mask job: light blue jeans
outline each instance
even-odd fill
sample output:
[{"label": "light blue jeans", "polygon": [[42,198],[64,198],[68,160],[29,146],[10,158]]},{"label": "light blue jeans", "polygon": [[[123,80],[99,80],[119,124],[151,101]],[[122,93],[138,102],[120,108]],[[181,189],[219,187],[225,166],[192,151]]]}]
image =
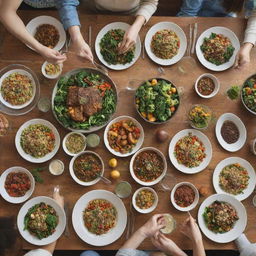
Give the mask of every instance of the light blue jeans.
[{"label": "light blue jeans", "polygon": [[100,256],[97,252],[93,251],[85,251],[81,253],[80,256]]}]

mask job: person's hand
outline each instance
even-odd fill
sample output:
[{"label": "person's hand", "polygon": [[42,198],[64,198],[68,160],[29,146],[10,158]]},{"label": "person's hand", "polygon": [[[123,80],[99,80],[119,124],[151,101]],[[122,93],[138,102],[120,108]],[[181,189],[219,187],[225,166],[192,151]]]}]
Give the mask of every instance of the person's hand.
[{"label": "person's hand", "polygon": [[118,50],[119,53],[122,54],[126,53],[136,42],[137,37],[140,29],[138,26],[134,25],[132,25],[126,32],[124,36],[123,40],[120,44]]},{"label": "person's hand", "polygon": [[194,242],[200,241],[202,240],[202,236],[199,228],[197,224],[195,219],[191,216],[189,217],[188,217],[182,225],[181,230],[182,233],[189,238]]},{"label": "person's hand", "polygon": [[241,47],[236,56],[236,60],[234,66],[234,68],[239,69],[243,67],[250,62],[250,52],[253,46],[251,43],[244,43]]},{"label": "person's hand", "polygon": [[93,62],[93,55],[91,50],[89,46],[85,41],[82,36],[80,38],[80,36],[73,41],[75,51],[78,57],[89,60],[91,62]]},{"label": "person's hand", "polygon": [[184,256],[186,255],[172,240],[168,238],[160,232],[156,232],[154,236],[152,237],[151,238],[152,244],[159,250],[167,254],[179,256]]},{"label": "person's hand", "polygon": [[47,61],[54,64],[59,64],[64,62],[67,58],[65,54],[61,54],[60,52],[53,49],[49,48],[45,46],[42,46],[39,50],[39,54]]},{"label": "person's hand", "polygon": [[60,189],[59,186],[55,186],[57,187],[54,187],[53,198],[63,209],[64,207],[64,197],[60,195],[60,191],[59,193]]},{"label": "person's hand", "polygon": [[162,217],[165,215],[161,214],[156,214],[150,218],[140,229],[140,230],[145,237],[151,237],[162,228],[165,226],[164,218]]}]

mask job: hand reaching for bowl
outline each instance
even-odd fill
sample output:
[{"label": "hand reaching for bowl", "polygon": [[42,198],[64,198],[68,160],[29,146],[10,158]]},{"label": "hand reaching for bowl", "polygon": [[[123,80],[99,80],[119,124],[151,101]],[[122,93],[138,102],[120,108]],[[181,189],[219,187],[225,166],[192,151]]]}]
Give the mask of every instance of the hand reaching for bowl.
[{"label": "hand reaching for bowl", "polygon": [[244,43],[239,50],[236,56],[236,60],[234,66],[234,68],[238,69],[242,68],[247,64],[250,62],[250,52],[253,46],[251,43]]},{"label": "hand reaching for bowl", "polygon": [[52,49],[45,46],[42,46],[38,51],[41,56],[47,61],[50,63],[55,64],[59,64],[65,62],[67,58],[65,54],[62,54],[58,51]]}]

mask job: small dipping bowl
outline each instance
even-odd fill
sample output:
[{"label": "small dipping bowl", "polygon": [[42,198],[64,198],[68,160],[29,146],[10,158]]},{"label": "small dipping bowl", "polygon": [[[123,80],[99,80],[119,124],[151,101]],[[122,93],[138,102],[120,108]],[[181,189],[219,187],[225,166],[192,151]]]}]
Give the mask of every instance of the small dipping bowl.
[{"label": "small dipping bowl", "polygon": [[49,165],[49,172],[53,175],[57,176],[62,174],[64,171],[64,164],[61,160],[55,159],[51,161]]},{"label": "small dipping bowl", "polygon": [[51,75],[47,74],[45,68],[46,70],[46,65],[48,64],[52,64],[50,63],[46,61],[45,61],[42,66],[41,69],[41,71],[44,76],[45,77],[49,79],[54,79],[58,78],[61,74],[62,72],[63,64],[57,64],[55,65],[59,65],[60,69],[60,71],[55,74]]}]

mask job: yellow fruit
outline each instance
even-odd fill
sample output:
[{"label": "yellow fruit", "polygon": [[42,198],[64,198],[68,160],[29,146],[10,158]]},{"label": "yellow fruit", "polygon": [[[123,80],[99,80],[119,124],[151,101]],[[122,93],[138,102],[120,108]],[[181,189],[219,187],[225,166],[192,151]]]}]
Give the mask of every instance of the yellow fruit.
[{"label": "yellow fruit", "polygon": [[109,166],[113,168],[115,168],[117,165],[117,159],[113,158],[109,160]]},{"label": "yellow fruit", "polygon": [[116,179],[118,179],[120,176],[120,172],[116,170],[113,170],[113,172],[112,170],[110,174],[111,178]]}]

